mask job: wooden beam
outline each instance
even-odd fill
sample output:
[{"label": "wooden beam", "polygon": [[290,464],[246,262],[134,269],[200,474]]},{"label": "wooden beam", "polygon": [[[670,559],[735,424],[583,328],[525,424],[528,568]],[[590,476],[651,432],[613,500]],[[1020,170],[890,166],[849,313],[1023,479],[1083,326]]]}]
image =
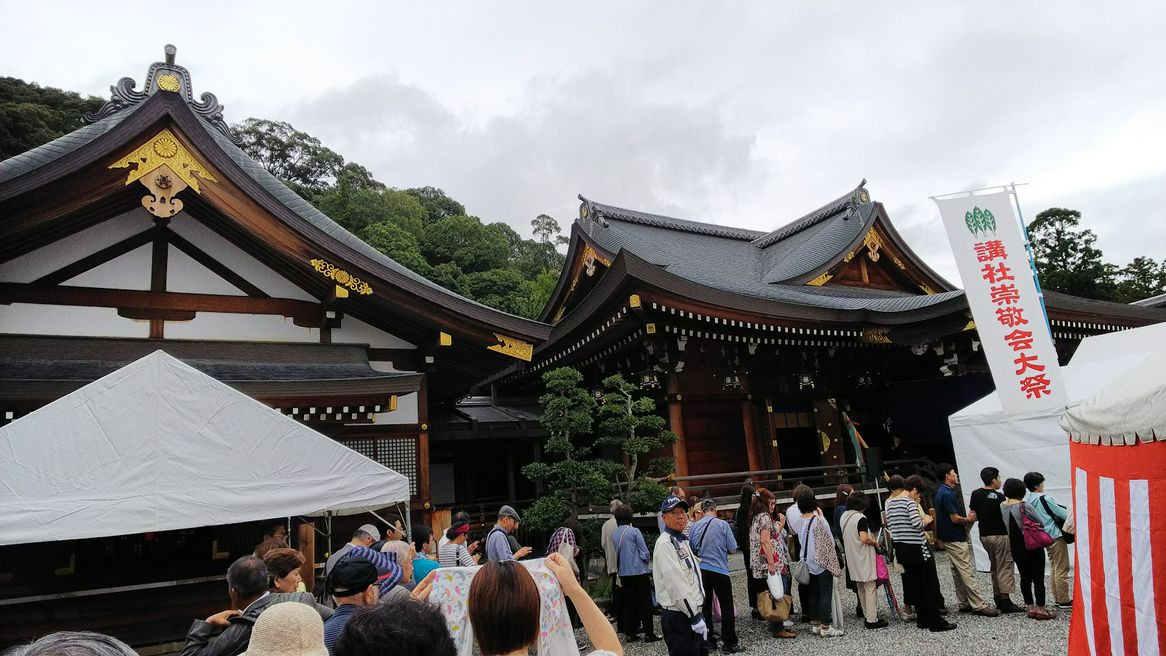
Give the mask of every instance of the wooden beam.
[{"label": "wooden beam", "polygon": [[166,292],[59,286],[45,287],[0,282],[0,304],[20,303],[117,308],[121,310],[156,310],[275,315],[293,318],[298,325],[317,326],[323,321],[323,308],[312,302],[288,299]]},{"label": "wooden beam", "polygon": [[752,400],[747,399],[741,402],[742,419],[744,430],[744,436],[747,454],[749,470],[754,471],[764,469],[759,452],[755,427],[754,422],[754,409]]},{"label": "wooden beam", "polygon": [[668,381],[667,385],[669,418],[669,428],[679,439],[672,446],[676,469],[675,476],[688,476],[688,461],[683,426],[683,417],[678,378],[677,374],[671,374],[667,377]]},{"label": "wooden beam", "polygon": [[[417,394],[417,407],[419,426],[417,455],[418,461],[418,492],[425,514],[432,510],[430,482],[430,460],[428,410],[428,387],[429,381],[427,376],[423,376]],[[423,515],[423,522],[429,518]]]},{"label": "wooden beam", "polygon": [[151,228],[102,249],[83,258],[34,280],[31,284],[40,286],[57,285],[136,249],[151,242],[156,236],[158,228]]},{"label": "wooden beam", "polygon": [[170,232],[170,243],[203,266],[211,271],[249,296],[259,298],[270,298],[270,296],[245,278],[232,270],[178,234]]},{"label": "wooden beam", "polygon": [[772,460],[770,464],[770,468],[780,470],[781,468],[781,461],[773,410],[773,403],[771,399],[766,399],[766,413],[767,433],[769,440],[769,444],[772,450]]},{"label": "wooden beam", "polygon": [[298,526],[298,533],[297,548],[303,555],[305,559],[300,568],[301,577],[308,592],[314,590],[315,559],[315,522],[306,522]]},{"label": "wooden beam", "polygon": [[[156,220],[156,227],[152,247],[151,280],[150,288],[151,292],[165,292],[167,283],[169,245],[167,239],[167,232],[164,221]],[[164,339],[165,320],[160,318],[150,318],[149,339]]]}]

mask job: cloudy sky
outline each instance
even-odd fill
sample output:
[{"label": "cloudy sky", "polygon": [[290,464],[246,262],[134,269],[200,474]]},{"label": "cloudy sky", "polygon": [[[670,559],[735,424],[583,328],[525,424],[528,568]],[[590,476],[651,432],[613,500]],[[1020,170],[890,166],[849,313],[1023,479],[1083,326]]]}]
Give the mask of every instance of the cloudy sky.
[{"label": "cloudy sky", "polygon": [[771,230],[847,191],[863,178],[913,247],[943,275],[958,280],[932,195],[1017,181],[1027,219],[1053,204],[1082,210],[1108,260],[1122,265],[1136,255],[1166,256],[1166,3],[989,2],[737,3],[691,2],[537,2],[423,3],[215,3],[163,8],[155,3],[96,10],[92,3],[0,3],[0,74],[101,96],[122,75],[141,79],[166,42],[178,45],[178,62],[191,70],[196,92],[216,92],[232,123],[250,116],[290,121],[392,186],[439,186],[485,220],[504,220],[527,234],[530,219],[545,211],[567,226],[577,213],[577,193],[606,203],[716,223]]}]

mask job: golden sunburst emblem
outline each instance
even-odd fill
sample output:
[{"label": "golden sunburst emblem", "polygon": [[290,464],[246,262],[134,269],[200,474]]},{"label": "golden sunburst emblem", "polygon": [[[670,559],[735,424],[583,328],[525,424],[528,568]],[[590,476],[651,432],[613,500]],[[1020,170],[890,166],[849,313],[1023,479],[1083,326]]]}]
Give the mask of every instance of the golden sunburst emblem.
[{"label": "golden sunburst emblem", "polygon": [[153,144],[153,150],[159,157],[168,158],[174,157],[178,153],[179,147],[176,141],[168,137],[162,137],[155,140]]},{"label": "golden sunburst emblem", "polygon": [[177,77],[172,74],[164,74],[158,78],[158,87],[162,90],[170,92],[177,92],[180,88],[180,83]]}]

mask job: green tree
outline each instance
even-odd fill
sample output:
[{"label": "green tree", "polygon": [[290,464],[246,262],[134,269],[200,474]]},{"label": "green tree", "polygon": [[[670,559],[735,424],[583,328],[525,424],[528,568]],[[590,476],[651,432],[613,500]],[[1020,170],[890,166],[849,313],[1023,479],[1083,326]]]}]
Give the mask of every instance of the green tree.
[{"label": "green tree", "polygon": [[425,225],[420,243],[422,252],[431,264],[455,263],[465,274],[504,266],[507,262],[508,246],[504,237],[496,231],[487,230],[476,217],[459,215],[441,219]]},{"label": "green tree", "polygon": [[1151,258],[1142,256],[1134,258],[1128,265],[1119,271],[1116,296],[1120,302],[1127,303],[1166,293],[1166,260],[1160,263],[1156,262]]},{"label": "green tree", "polygon": [[523,281],[520,292],[515,302],[513,313],[532,319],[537,319],[549,300],[557,283],[558,277],[557,272],[548,269],[539,274],[532,280]]},{"label": "green tree", "polygon": [[561,234],[561,227],[557,220],[546,214],[539,214],[532,222],[533,233],[536,239],[542,243],[550,243],[556,245],[564,245],[568,243],[569,239]]},{"label": "green tree", "polygon": [[465,275],[458,265],[452,262],[446,262],[435,266],[431,265],[430,272],[427,277],[432,281],[437,284],[456,293],[462,294]]},{"label": "green tree", "polygon": [[525,281],[518,271],[508,268],[499,268],[467,274],[462,282],[463,293],[470,298],[486,305],[511,313],[517,314],[519,302]]},{"label": "green tree", "polygon": [[344,165],[344,160],[340,155],[323,145],[319,139],[296,129],[288,123],[254,118],[249,118],[232,127],[242,140],[242,149],[272,174],[283,181],[310,200],[310,195],[321,192],[332,184]]},{"label": "green tree", "polygon": [[460,203],[446,195],[443,190],[430,186],[418,188],[411,188],[404,191],[417,197],[426,214],[425,223],[432,223],[445,218],[466,214],[466,208]]},{"label": "green tree", "polygon": [[1096,237],[1092,230],[1080,228],[1081,215],[1079,211],[1060,208],[1050,208],[1038,214],[1028,228],[1030,238],[1042,287],[1078,296],[1106,300],[1115,299],[1116,286],[1114,279],[1116,268],[1105,263],[1101,251],[1095,247]]},{"label": "green tree", "polygon": [[432,273],[429,264],[421,254],[416,237],[395,223],[387,222],[370,223],[359,234],[360,238],[374,248],[411,270],[427,277]]},{"label": "green tree", "polygon": [[424,211],[414,196],[398,190],[350,185],[345,184],[333,187],[319,194],[315,203],[319,209],[351,232],[359,233],[368,225],[387,222],[395,224],[418,239],[422,236]]},{"label": "green tree", "polygon": [[595,400],[584,386],[582,374],[568,366],[549,371],[541,377],[547,392],[538,399],[543,410],[540,422],[548,434],[543,450],[546,461],[527,464],[522,470],[523,474],[533,481],[542,483],[546,491],[526,512],[526,523],[536,529],[551,529],[561,524],[568,517],[577,518],[579,504],[610,498],[612,474],[620,468],[616,463],[592,456],[593,448],[588,438],[592,430]]},{"label": "green tree", "polygon": [[667,428],[664,418],[657,414],[656,402],[652,397],[641,395],[640,387],[617,374],[606,378],[602,382],[604,393],[599,410],[598,444],[617,446],[624,457],[624,464],[619,468],[616,482],[623,498],[636,507],[649,507],[663,499],[663,487],[657,481],[674,473],[675,464],[672,458],[664,457],[649,458],[650,453],[676,442],[678,437]]},{"label": "green tree", "polygon": [[336,175],[335,187],[348,187],[358,189],[371,189],[382,190],[386,188],[386,185],[374,179],[372,173],[366,168],[354,162],[346,162]]},{"label": "green tree", "polygon": [[12,77],[0,77],[0,161],[15,156],[83,127],[85,114],[95,112],[103,105],[103,99],[94,96],[84,97],[76,93],[50,87],[44,87]]}]

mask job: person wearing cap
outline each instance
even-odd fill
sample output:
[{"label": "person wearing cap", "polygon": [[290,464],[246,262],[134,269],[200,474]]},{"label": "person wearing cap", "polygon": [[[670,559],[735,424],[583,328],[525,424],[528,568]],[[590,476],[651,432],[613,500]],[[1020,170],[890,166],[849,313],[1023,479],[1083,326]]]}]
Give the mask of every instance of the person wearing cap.
[{"label": "person wearing cap", "polygon": [[318,614],[304,604],[286,603],[276,605],[263,613],[255,623],[247,650],[243,656],[328,656],[328,651],[324,642],[322,621]]},{"label": "person wearing cap", "polygon": [[669,496],[661,503],[660,514],[666,528],[656,541],[652,562],[656,599],[661,608],[661,625],[670,656],[705,656],[709,653],[708,630],[702,610],[705,594],[698,558],[693,554],[690,541],[683,531],[688,522],[688,505],[682,497]]},{"label": "person wearing cap", "polygon": [[365,524],[358,528],[354,533],[350,542],[339,549],[327,559],[323,572],[324,578],[328,577],[335,565],[354,547],[370,547],[381,539],[381,534],[379,530],[375,525],[369,524]]},{"label": "person wearing cap", "polygon": [[499,509],[497,522],[487,535],[486,542],[486,555],[489,560],[496,561],[518,560],[528,555],[531,551],[531,547],[524,547],[514,550],[508,539],[509,535],[517,530],[521,523],[520,517],[515,509],[508,505],[504,505]]},{"label": "person wearing cap", "polygon": [[346,623],[359,608],[376,604],[380,596],[380,590],[377,585],[378,577],[377,567],[368,560],[353,558],[342,560],[336,565],[327,582],[328,591],[335,598],[337,607],[332,616],[323,624],[324,645],[330,654]]},{"label": "person wearing cap", "polygon": [[250,555],[239,558],[230,565],[226,575],[231,608],[212,615],[204,620],[195,620],[188,633],[182,656],[236,656],[246,651],[256,622],[265,611],[276,604],[289,603],[303,604],[314,610],[321,618],[326,619],[332,615],[332,609],[316,604],[313,596],[305,592],[270,593],[269,573],[263,559]]},{"label": "person wearing cap", "polygon": [[[739,549],[732,529],[728,522],[717,517],[717,501],[710,497],[701,502],[702,517],[691,525],[689,536],[694,551],[699,558],[703,586],[706,591],[702,612],[707,617],[713,617],[713,603],[714,595],[720,606],[722,620],[721,635],[724,641],[723,653],[736,653],[741,651],[735,625],[735,609],[728,563],[729,554]],[[715,637],[710,643],[710,649],[717,649]]]}]

